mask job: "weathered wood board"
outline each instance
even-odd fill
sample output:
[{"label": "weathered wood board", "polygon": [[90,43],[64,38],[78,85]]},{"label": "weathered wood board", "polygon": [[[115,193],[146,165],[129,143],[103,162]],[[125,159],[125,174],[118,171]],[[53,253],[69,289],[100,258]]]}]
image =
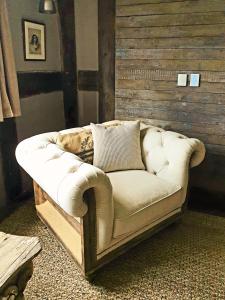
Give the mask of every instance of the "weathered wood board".
[{"label": "weathered wood board", "polygon": [[26,286],[26,285],[32,274],[33,269],[32,260],[41,250],[41,245],[37,237],[30,237],[18,236],[7,234],[3,232],[0,232],[0,299],[23,299],[23,292]]},{"label": "weathered wood board", "polygon": [[[178,131],[193,137],[200,138],[206,145],[208,154],[204,167],[204,172],[208,172],[208,184],[205,175],[200,184],[207,187],[210,179],[213,162],[222,165],[225,160],[225,47],[225,25],[224,0],[163,0],[117,0],[116,19],[116,87],[115,118],[120,119],[141,119],[154,125],[168,129]],[[200,87],[196,88],[190,87],[177,87],[177,77],[178,73],[197,73],[201,75]],[[200,168],[198,182],[202,180]],[[225,183],[225,171],[223,177]],[[211,184],[215,187],[219,185]],[[221,189],[225,192],[225,187]]]},{"label": "weathered wood board", "polygon": [[158,3],[151,1],[145,3],[138,1],[135,2],[131,5],[119,5],[120,1],[117,2],[118,6],[117,7],[117,16],[148,15],[152,15],[175,14],[173,13],[180,14],[190,14],[195,13],[214,12],[223,11],[224,7],[224,0],[197,0],[193,1],[193,0],[187,1],[173,1],[165,3],[165,0]]}]

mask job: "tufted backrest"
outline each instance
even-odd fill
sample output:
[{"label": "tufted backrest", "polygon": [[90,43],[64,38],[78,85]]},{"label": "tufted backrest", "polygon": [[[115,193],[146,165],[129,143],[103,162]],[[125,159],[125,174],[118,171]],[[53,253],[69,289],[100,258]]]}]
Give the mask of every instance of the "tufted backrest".
[{"label": "tufted backrest", "polygon": [[[140,125],[141,132],[141,136],[142,158],[147,170],[151,173],[156,175],[160,177],[168,177],[164,174],[167,174],[167,170],[171,168],[171,163],[173,167],[176,160],[176,164],[181,163],[187,163],[186,155],[189,155],[188,163],[192,167],[197,166],[204,159],[205,151],[204,145],[197,139],[189,138],[179,133],[171,131],[167,131],[161,128],[157,127],[141,122]],[[82,128],[77,128],[69,129],[59,132],[64,133],[79,132],[83,130],[83,128],[90,129],[89,125]],[[133,122],[131,121],[114,120],[102,124],[108,125],[121,123],[128,122]]]},{"label": "tufted backrest", "polygon": [[188,179],[188,173],[189,167],[194,167],[201,163],[204,158],[205,154],[205,148],[202,142],[201,143],[198,139],[190,138],[178,133],[170,131],[166,131],[160,128],[154,127],[150,127],[142,130],[142,152],[143,158],[147,171],[161,178],[174,183],[178,184],[182,187],[186,187]]}]

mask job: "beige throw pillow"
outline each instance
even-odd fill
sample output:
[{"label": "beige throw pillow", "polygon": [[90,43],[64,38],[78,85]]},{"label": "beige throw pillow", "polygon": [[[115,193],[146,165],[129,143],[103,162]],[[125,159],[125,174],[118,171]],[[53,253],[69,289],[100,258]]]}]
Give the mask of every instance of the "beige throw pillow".
[{"label": "beige throw pillow", "polygon": [[57,138],[56,144],[66,151],[73,153],[80,157],[80,158],[84,160],[84,162],[92,164],[93,162],[93,140],[91,130],[85,129],[80,132],[65,134],[59,134]]},{"label": "beige throw pillow", "polygon": [[99,125],[91,124],[91,128],[93,137],[94,145],[94,158],[93,165],[101,169],[106,172],[114,171],[118,170],[139,169],[145,169],[141,156],[140,137],[140,122],[131,122],[125,123],[117,127],[113,127],[105,128],[105,126]]},{"label": "beige throw pillow", "polygon": [[[71,133],[65,133],[67,134],[59,133],[59,134],[57,138],[56,143],[58,146],[66,151],[73,153],[78,156],[85,162],[91,164],[93,164],[93,158],[94,152],[93,145],[93,141],[91,129],[83,128],[83,130],[79,132]],[[102,124],[106,127],[112,127],[121,125],[120,121],[109,121]]]}]

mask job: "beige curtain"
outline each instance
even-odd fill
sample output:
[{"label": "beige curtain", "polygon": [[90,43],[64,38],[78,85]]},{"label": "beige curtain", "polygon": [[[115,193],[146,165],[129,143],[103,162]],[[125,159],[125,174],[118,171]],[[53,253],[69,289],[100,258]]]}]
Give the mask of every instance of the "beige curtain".
[{"label": "beige curtain", "polygon": [[6,0],[0,0],[0,122],[6,118],[15,117],[21,115],[19,94],[17,77],[15,63],[11,35],[7,11]]}]

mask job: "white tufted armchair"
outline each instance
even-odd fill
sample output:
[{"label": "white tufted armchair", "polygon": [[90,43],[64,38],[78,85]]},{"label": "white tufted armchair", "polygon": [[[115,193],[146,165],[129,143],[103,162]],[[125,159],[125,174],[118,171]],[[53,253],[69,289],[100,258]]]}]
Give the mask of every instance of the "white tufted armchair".
[{"label": "white tufted armchair", "polygon": [[[185,202],[188,182],[189,167],[197,166],[204,159],[205,151],[204,145],[197,139],[189,138],[177,133],[146,125],[141,123],[141,136],[142,158],[147,170],[133,170],[112,172],[107,174],[92,165],[83,162],[78,156],[60,149],[55,143],[59,132],[45,133],[25,140],[18,145],[16,152],[16,156],[19,163],[34,180],[35,200],[37,212],[40,217],[51,229],[77,262],[85,276],[90,276],[103,265],[147,237],[171,223],[181,216]],[[63,132],[75,132],[82,129],[74,128]]]}]

